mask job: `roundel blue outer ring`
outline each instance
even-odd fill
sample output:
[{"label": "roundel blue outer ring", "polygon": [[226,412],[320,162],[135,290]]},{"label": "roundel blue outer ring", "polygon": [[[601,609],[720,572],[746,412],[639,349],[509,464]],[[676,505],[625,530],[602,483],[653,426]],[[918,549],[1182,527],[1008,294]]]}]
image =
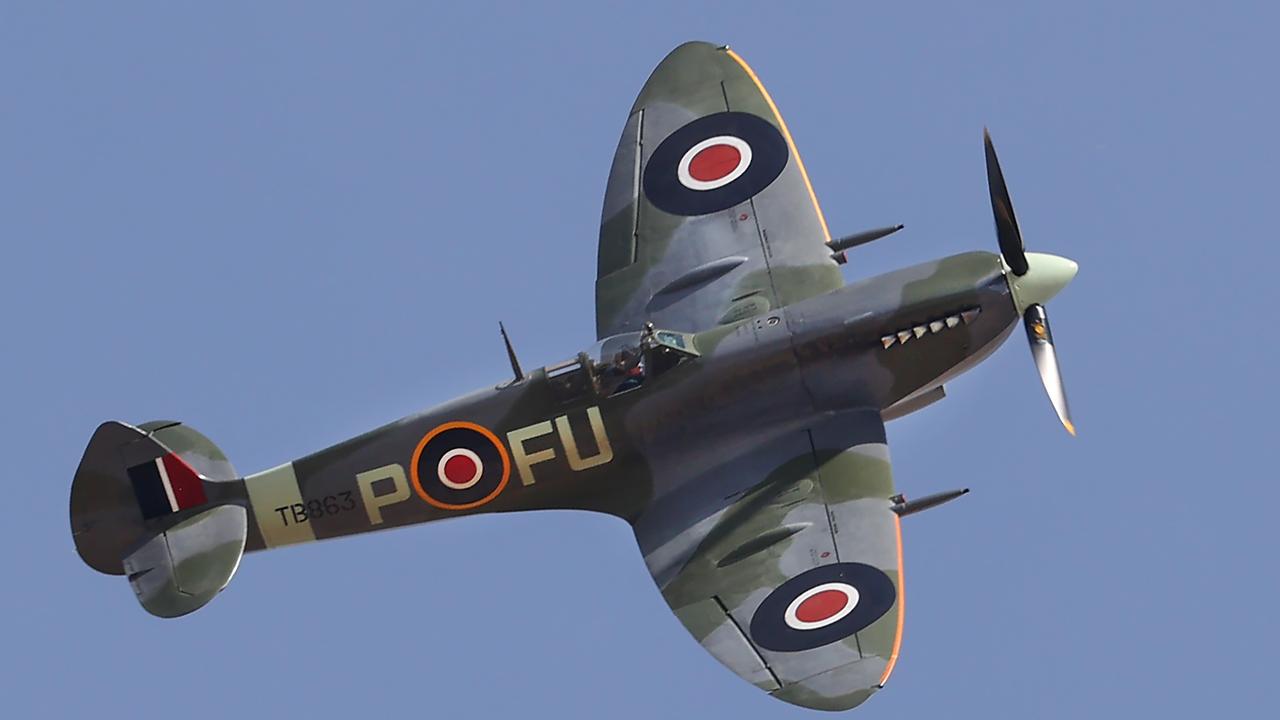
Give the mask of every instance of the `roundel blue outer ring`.
[{"label": "roundel blue outer ring", "polygon": [[[644,169],[642,185],[645,195],[654,206],[671,214],[682,216],[700,216],[727,209],[747,201],[769,186],[785,170],[789,157],[788,143],[778,128],[766,120],[750,113],[728,111],[700,117],[677,129],[659,144],[650,157]],[[740,138],[751,147],[752,157],[750,164],[742,175],[722,186],[711,190],[694,190],[681,183],[678,174],[680,161],[689,150],[703,140],[723,135]]]},{"label": "roundel blue outer ring", "polygon": [[[789,579],[768,595],[755,611],[750,624],[751,639],[761,648],[779,652],[795,652],[813,649],[844,639],[869,626],[892,608],[897,598],[896,585],[883,571],[866,564],[849,562],[831,564],[814,568]],[[859,598],[856,607],[848,615],[826,626],[809,630],[798,630],[785,623],[785,613],[792,601],[811,588],[830,582],[847,583],[858,590]]]}]

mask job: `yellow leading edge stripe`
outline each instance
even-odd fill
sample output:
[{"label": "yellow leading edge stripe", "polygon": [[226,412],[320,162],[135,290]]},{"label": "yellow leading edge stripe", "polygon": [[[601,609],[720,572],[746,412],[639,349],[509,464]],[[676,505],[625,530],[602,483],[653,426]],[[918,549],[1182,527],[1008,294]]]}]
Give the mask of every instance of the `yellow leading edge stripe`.
[{"label": "yellow leading edge stripe", "polygon": [[725,48],[727,55],[740,65],[754,83],[773,113],[785,138],[791,153],[795,160],[814,207],[824,235],[824,242],[830,245],[831,237],[828,226],[803,162],[785,122],[772,98],[750,66],[734,50]]},{"label": "yellow leading edge stripe", "polygon": [[[773,113],[796,162],[822,228],[827,243],[831,243],[831,235],[811,182],[794,141],[774,101],[750,66],[734,51],[726,48],[726,53],[741,66],[754,83]],[[905,588],[901,518],[895,516],[895,522],[898,562],[898,602],[897,623],[893,647],[885,670],[877,684],[882,688],[894,670],[899,657],[902,639],[905,613]]]},{"label": "yellow leading edge stripe", "polygon": [[888,663],[877,685],[883,687],[892,673],[898,660],[902,641],[905,613],[905,587],[903,553],[903,548],[900,516],[895,516],[895,522],[897,543],[898,565],[898,600],[896,634]]}]

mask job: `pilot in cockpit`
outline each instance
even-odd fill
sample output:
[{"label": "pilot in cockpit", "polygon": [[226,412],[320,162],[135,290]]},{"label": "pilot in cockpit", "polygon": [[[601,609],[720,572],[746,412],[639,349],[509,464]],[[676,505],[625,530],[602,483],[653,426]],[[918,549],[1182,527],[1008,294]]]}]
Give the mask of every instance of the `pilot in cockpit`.
[{"label": "pilot in cockpit", "polygon": [[643,384],[645,377],[645,372],[643,355],[637,349],[625,348],[615,354],[604,374],[606,387],[613,386],[610,395],[616,395],[639,387]]}]

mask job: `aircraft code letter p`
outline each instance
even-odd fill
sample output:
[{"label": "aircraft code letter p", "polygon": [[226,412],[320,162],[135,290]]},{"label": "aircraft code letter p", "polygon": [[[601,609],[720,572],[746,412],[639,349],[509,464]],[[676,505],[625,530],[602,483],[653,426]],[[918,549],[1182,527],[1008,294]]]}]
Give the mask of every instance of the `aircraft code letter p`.
[{"label": "aircraft code letter p", "polygon": [[[411,493],[403,468],[398,464],[391,464],[356,474],[356,481],[371,524],[376,525],[383,523],[381,508],[409,499]],[[378,494],[374,491],[374,484],[382,480],[391,480],[392,490]]]}]

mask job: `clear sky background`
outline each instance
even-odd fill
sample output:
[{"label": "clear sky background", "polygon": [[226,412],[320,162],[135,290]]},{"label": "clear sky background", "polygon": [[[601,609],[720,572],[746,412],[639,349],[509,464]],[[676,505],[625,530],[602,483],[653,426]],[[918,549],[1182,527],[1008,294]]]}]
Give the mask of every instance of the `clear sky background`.
[{"label": "clear sky background", "polygon": [[556,362],[592,342],[596,231],[608,165],[629,106],[651,69],[674,46],[692,38],[732,44],[761,74],[793,130],[834,233],[904,222],[908,230],[851,255],[849,279],[961,251],[996,248],[983,170],[981,127],[991,126],[1029,248],[1074,257],[1082,271],[1050,308],[1079,438],[1058,427],[1021,336],[951,386],[945,402],[888,426],[899,488],[912,495],[969,485],[971,496],[905,522],[907,610],[904,652],[889,687],[856,712],[862,718],[1264,717],[1273,698],[1277,629],[1275,367],[1278,17],[1272,3],[810,3],[595,2],[553,10],[521,5],[401,3],[2,3],[0,12],[0,271],[4,578],[0,601],[0,686],[5,715],[208,717],[817,717],[768,698],[723,669],[688,637],[653,587],[625,522],[568,512],[472,518],[253,555],[210,607],[178,621],[158,621],[139,609],[125,581],[92,573],[76,556],[67,525],[68,488],[85,443],[100,420],[182,419],[216,440],[243,474],[275,465],[508,375],[496,327],[504,319],[527,366]]}]

